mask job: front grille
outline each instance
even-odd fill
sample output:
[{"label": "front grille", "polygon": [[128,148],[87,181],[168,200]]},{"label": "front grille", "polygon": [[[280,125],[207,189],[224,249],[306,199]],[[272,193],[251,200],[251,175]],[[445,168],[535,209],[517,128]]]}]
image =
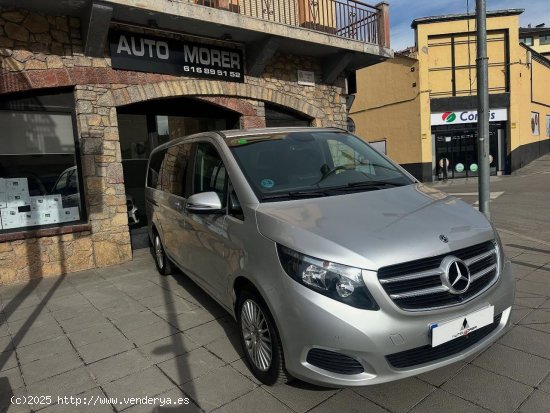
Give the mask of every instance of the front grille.
[{"label": "front grille", "polygon": [[[492,240],[484,243],[465,248],[446,254],[408,262],[381,268],[378,272],[378,278],[383,288],[397,306],[405,310],[416,311],[436,309],[460,304],[468,301],[480,294],[494,284],[498,278],[498,267],[497,250]],[[470,286],[463,294],[451,294],[446,286],[442,284],[441,277],[443,272],[440,266],[443,259],[451,255],[463,260],[469,268],[471,279]]]},{"label": "front grille", "polygon": [[309,351],[306,360],[310,364],[331,372],[348,375],[357,374],[364,372],[363,366],[356,360],[348,356],[335,352],[316,348]]},{"label": "front grille", "polygon": [[501,313],[494,318],[493,323],[474,331],[468,335],[460,337],[435,347],[428,345],[397,353],[385,356],[387,360],[393,367],[400,368],[406,368],[419,365],[451,356],[469,348],[473,346],[482,340],[497,328],[501,319]]}]

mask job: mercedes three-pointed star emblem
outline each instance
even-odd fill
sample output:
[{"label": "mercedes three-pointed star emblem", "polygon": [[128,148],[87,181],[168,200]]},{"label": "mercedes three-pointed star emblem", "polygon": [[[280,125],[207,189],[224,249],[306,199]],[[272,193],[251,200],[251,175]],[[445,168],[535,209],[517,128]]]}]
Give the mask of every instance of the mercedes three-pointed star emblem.
[{"label": "mercedes three-pointed star emblem", "polygon": [[442,277],[441,277],[443,285],[447,287],[450,293],[458,295],[464,293],[468,288],[471,282],[471,276],[468,267],[463,261],[456,257],[452,256],[447,256],[442,262],[441,268],[442,270]]}]

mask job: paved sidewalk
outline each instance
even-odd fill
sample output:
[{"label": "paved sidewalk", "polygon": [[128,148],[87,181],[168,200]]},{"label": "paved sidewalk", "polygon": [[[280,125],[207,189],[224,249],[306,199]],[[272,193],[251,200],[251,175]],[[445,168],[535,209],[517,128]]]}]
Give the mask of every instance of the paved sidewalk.
[{"label": "paved sidewalk", "polygon": [[[525,176],[543,174],[550,174],[550,154],[546,154],[536,159],[525,166],[515,171],[510,175],[490,176],[490,183],[507,181],[510,177]],[[478,177],[471,177],[469,178],[461,178],[436,181],[429,184],[430,186],[437,187],[446,187],[461,186],[469,184],[473,184],[477,185]]]},{"label": "paved sidewalk", "polygon": [[[183,275],[164,277],[158,276],[148,250],[138,250],[132,263],[112,268],[83,272],[53,279],[46,279],[23,285],[4,286],[0,290],[2,309],[0,322],[0,410],[14,412],[37,410],[45,412],[103,411],[152,412],[154,407],[123,402],[122,397],[190,397],[191,403],[177,408],[165,406],[154,411],[281,412],[440,412],[546,412],[550,408],[550,245],[520,238],[504,232],[502,238],[518,279],[518,292],[513,317],[515,326],[506,336],[482,354],[469,360],[421,376],[383,385],[341,390],[319,388],[300,382],[273,387],[260,386],[250,375],[241,359],[235,324],[219,306]],[[118,398],[116,403],[101,406],[39,405],[30,406],[9,404],[11,396],[55,396],[53,402],[57,404],[57,396],[79,395],[82,399]]]},{"label": "paved sidewalk", "polygon": [[546,154],[531,162],[527,165],[520,169],[514,172],[513,175],[518,176],[522,176],[531,174],[550,173],[550,154]]}]

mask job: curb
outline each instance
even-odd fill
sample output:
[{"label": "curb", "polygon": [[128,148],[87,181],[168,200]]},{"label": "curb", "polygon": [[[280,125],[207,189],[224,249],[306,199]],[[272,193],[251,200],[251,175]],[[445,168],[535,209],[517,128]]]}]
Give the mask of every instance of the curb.
[{"label": "curb", "polygon": [[550,246],[550,242],[545,241],[530,237],[519,233],[501,228],[497,228],[496,227],[497,231],[505,233],[530,241],[540,243],[545,245]]}]

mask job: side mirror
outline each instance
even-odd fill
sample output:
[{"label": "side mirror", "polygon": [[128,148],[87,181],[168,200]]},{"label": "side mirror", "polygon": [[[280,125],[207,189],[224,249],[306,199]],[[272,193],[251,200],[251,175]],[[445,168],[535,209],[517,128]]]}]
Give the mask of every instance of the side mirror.
[{"label": "side mirror", "polygon": [[187,203],[186,209],[190,212],[197,214],[213,214],[223,212],[223,207],[219,197],[216,192],[203,192],[192,195],[188,198]]}]

